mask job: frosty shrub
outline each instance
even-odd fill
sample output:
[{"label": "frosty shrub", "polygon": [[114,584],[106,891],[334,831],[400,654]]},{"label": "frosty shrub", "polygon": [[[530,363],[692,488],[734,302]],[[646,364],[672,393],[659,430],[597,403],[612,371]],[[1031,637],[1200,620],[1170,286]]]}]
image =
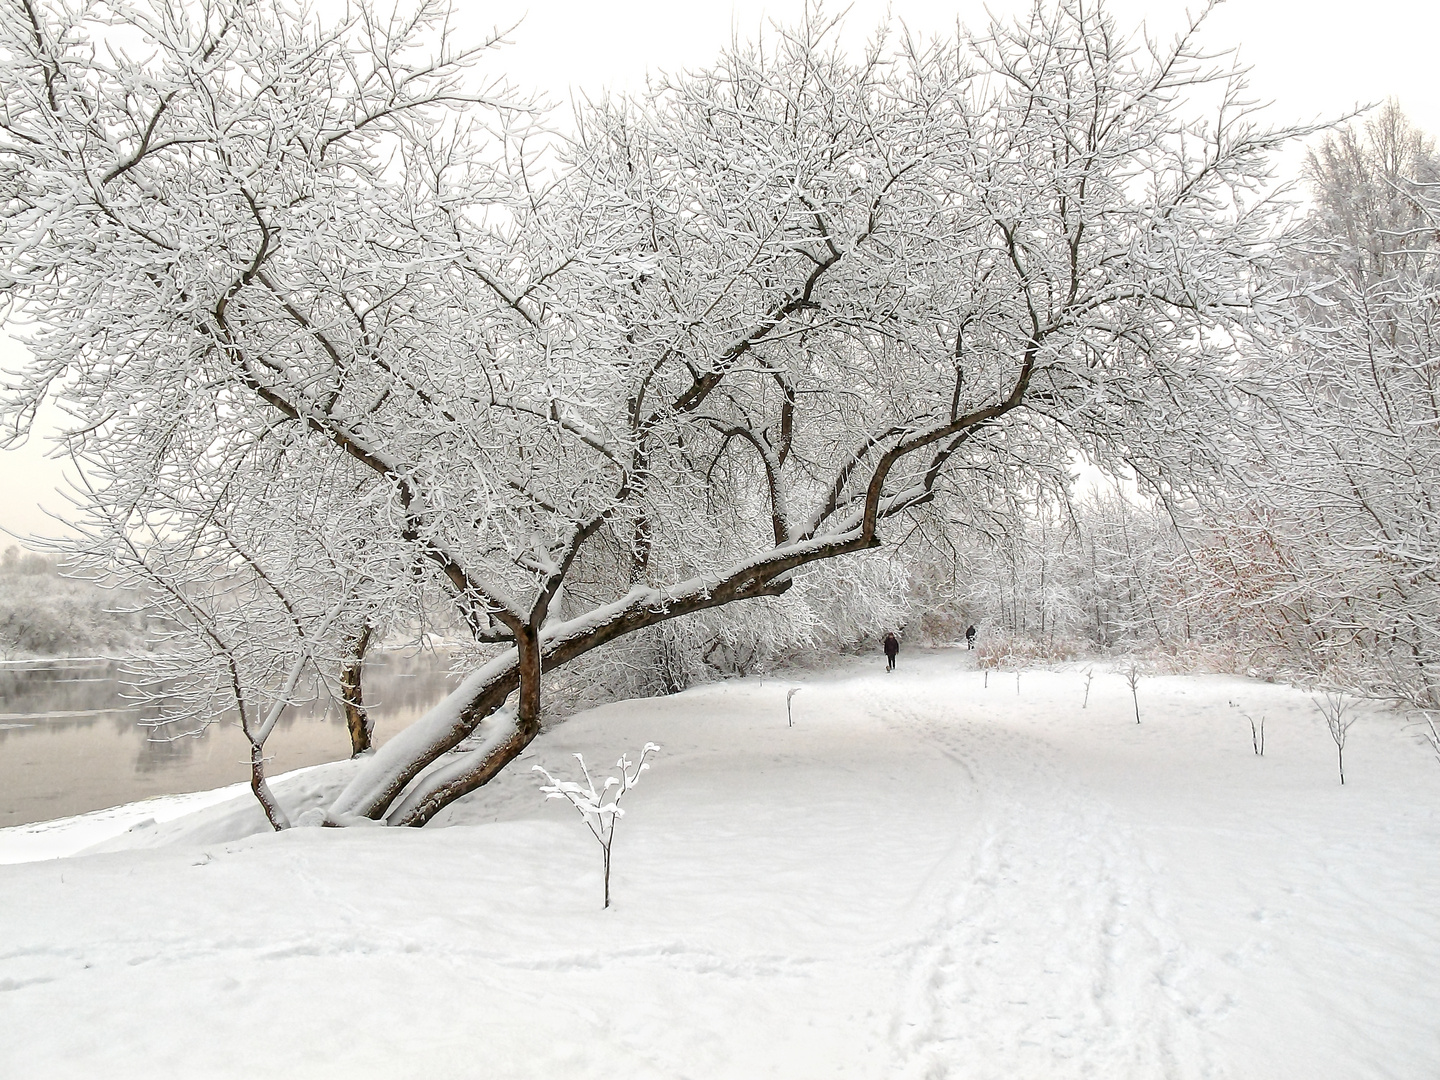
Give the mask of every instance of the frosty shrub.
[{"label": "frosty shrub", "polygon": [[1072,661],[1079,655],[1080,649],[1074,641],[1056,638],[1042,639],[1005,635],[986,635],[976,649],[977,663],[983,668],[1020,667],[1038,667]]},{"label": "frosty shrub", "polygon": [[661,749],[657,744],[646,743],[638,760],[634,764],[624,755],[615,763],[620,775],[609,775],[598,790],[581,754],[575,753],[584,781],[583,785],[573,781],[558,780],[538,764],[531,767],[542,774],[549,783],[540,787],[547,797],[567,800],[578,812],[585,824],[602,848],[603,857],[604,909],[610,906],[610,879],[612,850],[616,824],[625,811],[619,805],[621,799],[636,785],[641,774],[649,768],[648,757]]}]

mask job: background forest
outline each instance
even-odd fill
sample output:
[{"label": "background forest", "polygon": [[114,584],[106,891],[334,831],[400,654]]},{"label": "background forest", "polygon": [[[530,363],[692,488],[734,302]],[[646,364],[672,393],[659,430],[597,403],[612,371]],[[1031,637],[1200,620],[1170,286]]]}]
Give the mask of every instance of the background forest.
[{"label": "background forest", "polygon": [[10,545],[0,552],[0,659],[55,656],[126,656],[146,649],[146,621],[140,610],[145,597],[100,588],[89,581],[64,576],[55,560]]}]

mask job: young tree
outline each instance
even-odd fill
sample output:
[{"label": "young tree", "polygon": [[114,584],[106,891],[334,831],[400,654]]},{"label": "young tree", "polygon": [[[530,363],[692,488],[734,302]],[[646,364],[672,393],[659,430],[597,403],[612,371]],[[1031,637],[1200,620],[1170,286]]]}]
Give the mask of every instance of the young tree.
[{"label": "young tree", "polygon": [[1138,662],[1132,659],[1122,669],[1121,673],[1131,691],[1135,717],[1137,726],[1142,722],[1138,705],[1138,686],[1144,675],[1144,670]]},{"label": "young tree", "polygon": [[532,769],[541,773],[549,783],[539,788],[548,798],[565,799],[579,812],[586,826],[602,848],[604,909],[610,907],[610,882],[613,844],[618,818],[626,813],[619,805],[621,799],[637,784],[641,774],[650,768],[647,758],[661,748],[655,744],[646,742],[637,761],[632,763],[624,754],[615,764],[621,775],[608,777],[598,791],[581,754],[575,753],[585,784],[570,781],[558,780],[540,765],[533,765]]},{"label": "young tree", "polygon": [[[280,8],[223,0],[194,8],[163,0],[123,8],[17,0],[2,15],[0,279],[14,307],[36,321],[33,364],[10,381],[5,414],[19,432],[53,389],[76,417],[66,439],[94,478],[94,503],[147,523],[153,544],[180,542],[213,519],[243,536],[277,536],[306,519],[282,595],[303,588],[343,654],[363,626],[429,582],[443,587],[480,651],[474,672],[437,708],[371,756],[328,813],[416,826],[495,775],[539,733],[542,673],[676,617],[786,593],[808,566],[878,548],[890,525],[929,511],[949,521],[978,515],[1000,487],[1032,488],[1063,472],[1077,449],[1172,496],[1223,474],[1230,457],[1229,414],[1247,386],[1229,361],[1228,342],[1276,296],[1269,282],[1282,210],[1258,195],[1269,150],[1284,137],[1252,122],[1239,72],[1213,66],[1190,29],[1167,49],[1125,39],[1105,13],[1070,0],[953,40],[843,56],[822,19],[729,52],[711,69],[663,83],[642,99],[587,106],[554,160],[509,93],[469,88],[471,53],[456,51],[434,3],[389,20],[362,5],[338,28]],[[1188,110],[1191,91],[1214,91],[1223,105],[1208,120]],[[159,503],[131,475],[172,479]]]},{"label": "young tree", "polygon": [[1349,729],[1359,717],[1355,700],[1348,698],[1343,692],[1335,693],[1326,693],[1312,702],[1321,714],[1330,735],[1337,748],[1337,766],[1341,785],[1345,784],[1343,765],[1343,752],[1347,739]]},{"label": "young tree", "polygon": [[1227,705],[1238,710],[1241,716],[1247,720],[1252,733],[1252,751],[1257,756],[1264,756],[1265,732],[1265,724],[1266,716],[1262,714],[1257,724],[1256,719],[1242,708],[1239,703],[1230,700]]}]

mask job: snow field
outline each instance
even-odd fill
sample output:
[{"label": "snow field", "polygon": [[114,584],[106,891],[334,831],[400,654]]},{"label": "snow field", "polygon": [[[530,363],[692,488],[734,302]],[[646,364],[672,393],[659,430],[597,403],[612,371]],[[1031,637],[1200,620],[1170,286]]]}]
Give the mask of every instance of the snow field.
[{"label": "snow field", "polygon": [[[966,653],[908,651],[890,676],[879,657],[788,680],[740,681],[594,710],[551,731],[501,777],[425,830],[298,830],[271,836],[245,797],[110,838],[107,852],[0,867],[0,1075],[63,1077],[312,1077],[999,1078],[1415,1078],[1440,1071],[1437,764],[1391,714],[1366,715],[1352,731],[1341,789],[1329,739],[1305,696],[1290,688],[1212,676],[1144,679],[1137,727],[1122,677],[1100,672],[1082,711],[1083,675],[1072,671],[990,674],[988,690]],[[626,803],[614,845],[613,909],[601,912],[600,850],[569,806],[543,799],[529,764],[570,772],[576,750],[599,775],[648,740],[664,748]],[[349,762],[279,781],[289,808],[344,786]],[[1268,717],[1266,757],[1253,756],[1248,726],[1226,700]],[[35,839],[34,828],[0,831],[0,859]],[[45,841],[58,853],[67,825],[52,822]],[[796,684],[795,726],[786,727],[785,692]],[[92,814],[70,826],[96,838]]]}]

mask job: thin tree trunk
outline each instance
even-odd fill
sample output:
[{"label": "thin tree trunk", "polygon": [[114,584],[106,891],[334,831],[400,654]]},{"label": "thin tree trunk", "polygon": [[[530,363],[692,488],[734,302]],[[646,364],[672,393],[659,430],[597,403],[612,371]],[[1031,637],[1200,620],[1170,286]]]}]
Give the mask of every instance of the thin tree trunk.
[{"label": "thin tree trunk", "polygon": [[278,832],[290,827],[288,818],[269,788],[265,774],[263,744],[251,740],[251,789],[262,808],[271,827]]},{"label": "thin tree trunk", "polygon": [[368,716],[363,704],[361,677],[365,655],[372,636],[373,627],[367,622],[362,629],[342,672],[341,679],[342,702],[352,745],[352,758],[370,751],[372,744],[373,722]]},{"label": "thin tree trunk", "polygon": [[604,855],[603,859],[604,873],[604,908],[607,909],[610,905],[610,885],[611,851],[610,845],[606,844],[603,849]]}]

